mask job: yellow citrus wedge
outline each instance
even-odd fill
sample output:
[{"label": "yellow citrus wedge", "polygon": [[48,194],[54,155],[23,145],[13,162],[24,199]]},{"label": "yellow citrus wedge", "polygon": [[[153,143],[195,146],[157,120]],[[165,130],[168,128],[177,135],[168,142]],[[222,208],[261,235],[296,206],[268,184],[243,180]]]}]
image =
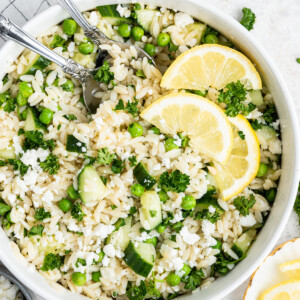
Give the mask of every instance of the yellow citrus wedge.
[{"label": "yellow citrus wedge", "polygon": [[190,138],[190,146],[209,158],[223,163],[227,161],[232,149],[233,136],[231,126],[225,114],[217,105],[203,97],[187,93],[171,93],[156,101],[148,107],[141,113],[141,117],[154,125],[160,129],[162,133],[172,135],[179,133],[183,133]]},{"label": "yellow citrus wedge", "polygon": [[[256,134],[245,117],[239,115],[233,118],[229,118],[233,132],[233,147],[229,158],[226,164],[215,163],[215,167],[217,171],[216,175],[214,176],[217,186],[220,190],[222,196],[225,201],[233,197],[242,191],[256,176],[259,167],[260,159],[260,152],[259,143]],[[244,135],[244,140],[240,137]]]},{"label": "yellow citrus wedge", "polygon": [[173,62],[164,75],[161,82],[161,86],[170,89],[189,89],[205,91],[210,87],[213,87],[219,90],[224,88],[228,83],[240,80],[244,84],[247,89],[262,89],[262,84],[260,76],[251,61],[244,55],[238,51],[231,49],[231,48],[219,45],[202,45],[193,48],[183,53]]},{"label": "yellow citrus wedge", "polygon": [[300,280],[300,259],[296,259],[298,260],[294,260],[283,263],[279,265],[279,270],[292,279],[295,279]]},{"label": "yellow citrus wedge", "polygon": [[292,280],[290,281],[283,282],[279,284],[278,284],[267,290],[260,296],[259,300],[299,300],[300,298],[300,281],[298,280]]}]

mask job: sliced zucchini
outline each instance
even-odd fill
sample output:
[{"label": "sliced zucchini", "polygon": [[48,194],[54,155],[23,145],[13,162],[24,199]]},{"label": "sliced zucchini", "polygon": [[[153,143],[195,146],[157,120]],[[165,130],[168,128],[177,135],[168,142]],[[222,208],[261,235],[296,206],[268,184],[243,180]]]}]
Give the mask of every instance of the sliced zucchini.
[{"label": "sliced zucchini", "polygon": [[161,204],[160,199],[158,195],[155,191],[147,191],[142,194],[142,195],[140,199],[141,204],[141,208],[140,219],[142,226],[147,230],[151,230],[158,226],[162,221]]},{"label": "sliced zucchini", "polygon": [[104,20],[108,21],[111,25],[119,25],[123,23],[131,24],[131,20],[120,16],[120,15],[117,10],[117,5],[106,5],[104,6],[98,6],[97,9]]},{"label": "sliced zucchini", "polygon": [[274,128],[270,126],[266,125],[263,125],[261,129],[256,130],[256,133],[260,144],[267,144],[271,141],[277,139],[277,134]]},{"label": "sliced zucchini", "polygon": [[86,144],[82,142],[72,135],[68,135],[67,138],[66,146],[66,150],[70,152],[83,153],[87,152]]},{"label": "sliced zucchini", "polygon": [[81,65],[85,67],[90,63],[92,62],[95,63],[97,58],[97,53],[93,53],[88,55],[81,54],[80,52],[76,52],[72,58],[75,61]]},{"label": "sliced zucchini", "polygon": [[0,150],[0,159],[14,159],[16,158],[15,151],[14,147],[12,146],[11,145],[8,149],[4,149]]},{"label": "sliced zucchini", "polygon": [[243,233],[233,245],[232,248],[233,251],[240,257],[244,256],[248,250],[251,244],[256,236],[257,231],[254,229],[250,229]]},{"label": "sliced zucchini", "polygon": [[216,211],[217,212],[221,214],[225,212],[224,211],[219,205],[216,198],[210,197],[204,197],[198,200],[197,199],[197,203],[195,207],[194,212],[197,213],[197,212],[205,209],[209,209],[210,206],[214,207]]},{"label": "sliced zucchini", "polygon": [[199,22],[195,22],[195,23],[190,24],[186,26],[187,31],[188,29],[188,33],[189,33],[196,30],[197,32],[197,33],[194,38],[197,40],[196,45],[199,45],[201,41],[202,37],[202,36],[206,30],[207,25],[204,24]]},{"label": "sliced zucchini", "polygon": [[260,106],[264,104],[263,97],[261,91],[262,90],[251,90],[253,91],[249,91],[249,95],[251,98],[251,102],[258,106]]},{"label": "sliced zucchini", "polygon": [[130,241],[129,236],[129,234],[131,230],[132,217],[128,217],[125,221],[125,225],[120,227],[120,228],[109,235],[105,241],[105,244],[111,244],[115,246],[116,248],[120,248],[121,251],[124,251],[128,245]]},{"label": "sliced zucchini", "polygon": [[149,190],[155,185],[156,181],[148,172],[145,166],[140,162],[139,162],[133,171],[133,174],[137,181],[148,190]]},{"label": "sliced zucchini", "polygon": [[28,107],[27,110],[27,114],[25,122],[24,130],[27,131],[35,131],[40,129],[45,130],[46,130],[46,126],[39,121],[38,117],[37,112],[34,108],[30,107]]},{"label": "sliced zucchini", "polygon": [[142,9],[140,10],[136,10],[135,12],[137,16],[137,21],[140,26],[147,32],[150,32],[151,25],[153,21],[153,20],[159,11],[158,10],[146,9]]},{"label": "sliced zucchini", "polygon": [[34,59],[31,64],[27,66],[22,74],[23,75],[25,74],[30,75],[34,75],[38,69],[42,71],[51,64],[51,61],[50,61],[42,56],[41,56],[37,54],[36,55]]},{"label": "sliced zucchini", "polygon": [[99,176],[93,165],[88,165],[84,166],[84,167],[78,176],[78,193],[81,200],[85,203],[86,203],[103,199],[104,196],[106,192],[106,188]]},{"label": "sliced zucchini", "polygon": [[125,254],[123,258],[126,264],[136,273],[144,277],[147,277],[150,273],[153,267],[156,255],[155,249],[153,245],[152,244],[144,243],[140,243],[136,246],[130,241],[124,253]]}]

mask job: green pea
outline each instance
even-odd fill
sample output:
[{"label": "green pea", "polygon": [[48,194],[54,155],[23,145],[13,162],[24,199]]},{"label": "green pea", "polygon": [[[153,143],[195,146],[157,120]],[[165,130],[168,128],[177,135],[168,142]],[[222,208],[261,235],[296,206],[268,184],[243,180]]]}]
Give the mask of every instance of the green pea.
[{"label": "green pea", "polygon": [[169,197],[165,191],[162,190],[158,192],[158,196],[159,196],[161,202],[164,203],[169,199]]},{"label": "green pea", "polygon": [[94,259],[94,263],[100,263],[103,259],[105,255],[105,254],[102,250],[98,253],[97,253],[99,257],[97,261],[95,260]]},{"label": "green pea", "polygon": [[179,284],[181,280],[180,276],[177,275],[173,272],[171,272],[166,278],[167,283],[171,286],[175,286]]},{"label": "green pea", "polygon": [[67,190],[68,196],[73,200],[75,200],[79,198],[79,196],[73,185],[70,185]]},{"label": "green pea", "polygon": [[86,275],[83,273],[78,272],[74,272],[72,275],[72,279],[73,283],[77,286],[83,286],[86,282]]},{"label": "green pea", "polygon": [[92,42],[86,41],[88,42],[81,42],[78,47],[78,51],[82,54],[84,55],[88,55],[92,53],[93,53],[94,49],[94,44]]},{"label": "green pea", "polygon": [[204,40],[205,44],[217,44],[218,42],[218,37],[214,35],[207,35]]},{"label": "green pea", "polygon": [[39,116],[39,119],[41,123],[48,125],[52,121],[53,117],[53,111],[47,108],[44,108]]},{"label": "green pea", "polygon": [[179,149],[179,146],[174,143],[175,141],[175,139],[173,138],[168,138],[165,142],[164,147],[165,145],[165,151],[167,152],[174,149]]},{"label": "green pea", "polygon": [[73,80],[67,79],[67,81],[62,85],[61,86],[63,90],[69,92],[73,92],[74,88],[74,83],[71,81]]},{"label": "green pea", "polygon": [[150,244],[151,244],[155,246],[157,245],[157,237],[153,237],[148,239],[144,242]]},{"label": "green pea", "polygon": [[132,194],[138,197],[142,196],[142,193],[143,195],[145,189],[142,185],[138,184],[134,184],[131,186],[131,190]]},{"label": "green pea", "polygon": [[157,45],[161,47],[163,47],[169,44],[170,42],[170,35],[167,33],[160,33],[157,38]]},{"label": "green pea", "polygon": [[74,35],[77,29],[77,24],[74,20],[70,19],[66,19],[65,21],[64,19],[63,26],[63,32],[68,35],[70,36]]},{"label": "green pea", "polygon": [[30,97],[33,93],[34,92],[32,87],[29,83],[25,82],[21,82],[19,86],[19,91],[22,95],[26,99]]},{"label": "green pea", "polygon": [[26,98],[22,96],[23,95],[19,92],[17,95],[17,102],[19,106],[23,106],[27,104],[27,102],[28,102]]},{"label": "green pea", "polygon": [[191,271],[191,268],[186,264],[184,264],[183,268],[180,270],[184,272],[183,276],[187,276]]},{"label": "green pea", "polygon": [[260,163],[258,171],[256,176],[259,177],[263,177],[268,171],[268,166],[264,163]]},{"label": "green pea", "polygon": [[131,31],[131,26],[125,23],[121,24],[118,28],[118,32],[121,36],[126,38],[130,37]]},{"label": "green pea", "polygon": [[166,230],[166,226],[162,224],[160,224],[156,227],[156,231],[159,233],[162,233]]},{"label": "green pea", "polygon": [[73,205],[71,200],[67,199],[63,199],[59,201],[58,205],[61,210],[66,213],[67,212],[70,210],[71,210],[72,206]]},{"label": "green pea", "polygon": [[144,50],[148,55],[152,56],[156,55],[155,54],[156,47],[152,44],[147,44],[144,46]]},{"label": "green pea", "polygon": [[150,130],[152,130],[154,134],[160,135],[161,134],[160,130],[156,127],[151,127]]},{"label": "green pea", "polygon": [[196,199],[191,195],[187,195],[185,196],[184,196],[182,200],[181,207],[185,210],[192,210],[196,205]]},{"label": "green pea", "polygon": [[142,38],[144,34],[144,31],[142,27],[138,26],[134,26],[132,29],[131,34],[132,38],[136,41],[140,41]]},{"label": "green pea", "polygon": [[92,272],[92,281],[97,282],[101,281],[100,280],[101,275],[100,271],[96,271],[98,272]]},{"label": "green pea", "polygon": [[273,203],[276,197],[276,189],[272,188],[268,190],[267,189],[265,196],[267,200],[269,203]]},{"label": "green pea", "polygon": [[128,128],[129,133],[130,133],[133,138],[141,136],[143,133],[143,128],[139,123],[135,122],[131,124],[130,124]]}]

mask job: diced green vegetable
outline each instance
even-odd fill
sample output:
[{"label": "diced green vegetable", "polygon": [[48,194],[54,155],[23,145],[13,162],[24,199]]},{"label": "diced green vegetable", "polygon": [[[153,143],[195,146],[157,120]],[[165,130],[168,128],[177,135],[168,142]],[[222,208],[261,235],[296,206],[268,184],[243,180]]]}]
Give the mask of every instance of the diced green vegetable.
[{"label": "diced green vegetable", "polygon": [[44,130],[46,129],[45,125],[40,122],[38,117],[37,112],[34,108],[30,107],[28,107],[27,110],[27,115],[24,128],[25,131],[35,131],[40,129]]},{"label": "diced green vegetable", "polygon": [[277,134],[273,127],[266,125],[262,125],[262,128],[257,130],[256,131],[257,136],[260,144],[270,144],[268,143],[274,140],[277,139]]},{"label": "diced green vegetable", "polygon": [[205,24],[198,22],[194,22],[194,23],[187,25],[186,28],[188,31],[190,33],[194,31],[196,31],[197,32],[194,38],[196,39],[196,45],[199,45],[201,41],[202,35],[203,35],[205,31],[207,26]]},{"label": "diced green vegetable", "polygon": [[33,62],[25,68],[23,73],[22,75],[26,74],[29,75],[34,75],[38,69],[39,70],[44,71],[51,63],[49,60],[37,54],[36,54],[35,58],[31,61]]},{"label": "diced green vegetable", "polygon": [[253,229],[249,229],[251,230],[248,230],[239,237],[237,241],[233,244],[232,249],[240,258],[245,255],[252,243],[256,236],[257,231]]},{"label": "diced green vegetable", "polygon": [[96,63],[97,53],[93,53],[89,55],[85,55],[79,52],[76,52],[72,58],[75,61],[81,65],[85,67],[90,63]]},{"label": "diced green vegetable", "polygon": [[137,21],[140,26],[147,32],[150,32],[150,30],[153,20],[159,11],[157,10],[145,9],[141,9],[135,11],[137,17]]},{"label": "diced green vegetable", "polygon": [[87,151],[86,144],[78,140],[75,136],[71,135],[68,135],[67,138],[66,146],[66,150],[70,152],[83,153],[85,153]]},{"label": "diced green vegetable", "polygon": [[146,190],[149,190],[155,185],[156,181],[148,172],[145,166],[140,162],[139,162],[133,171],[133,174],[134,176],[141,185],[145,187]]},{"label": "diced green vegetable", "polygon": [[12,146],[10,146],[6,149],[4,149],[0,150],[0,159],[6,159],[4,160],[10,159],[14,159],[16,158],[15,151],[14,147]]},{"label": "diced green vegetable", "polygon": [[121,17],[116,8],[117,8],[117,5],[106,5],[104,6],[98,6],[97,9],[101,15],[103,19],[107,21],[112,25],[119,25],[123,23],[127,23],[130,24],[132,20]]},{"label": "diced green vegetable", "polygon": [[260,106],[264,104],[264,102],[261,90],[251,90],[253,91],[249,91],[248,93],[251,98],[251,102],[258,106]]}]

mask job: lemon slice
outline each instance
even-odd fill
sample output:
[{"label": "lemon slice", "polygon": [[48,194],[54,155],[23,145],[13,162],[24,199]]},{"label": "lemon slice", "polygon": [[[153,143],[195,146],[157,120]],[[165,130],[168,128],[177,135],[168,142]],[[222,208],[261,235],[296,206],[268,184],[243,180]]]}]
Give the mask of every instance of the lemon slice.
[{"label": "lemon slice", "polygon": [[228,83],[240,80],[244,84],[247,89],[262,89],[262,84],[260,76],[251,62],[246,56],[239,52],[228,47],[217,45],[202,45],[193,48],[183,53],[173,62],[164,75],[161,82],[161,86],[170,89],[189,89],[205,91],[210,87],[213,87],[219,90],[224,88]]},{"label": "lemon slice", "polygon": [[300,281],[298,280],[290,280],[292,281],[283,282],[274,286],[263,293],[259,299],[260,300],[299,300],[300,298]]},{"label": "lemon slice", "polygon": [[144,110],[141,114],[142,118],[159,128],[164,134],[175,135],[182,132],[190,138],[190,146],[207,156],[208,158],[216,160],[222,163],[227,161],[231,152],[233,139],[231,126],[224,112],[215,104],[205,98],[196,95],[185,93],[172,93],[163,97],[156,101]]},{"label": "lemon slice", "polygon": [[[233,132],[233,147],[229,158],[226,164],[215,163],[215,167],[217,171],[216,175],[214,176],[217,186],[220,190],[222,196],[224,200],[228,200],[242,191],[256,176],[259,167],[260,159],[260,152],[259,143],[256,134],[245,117],[239,115],[234,118],[229,118]],[[244,139],[240,138],[239,131],[241,135],[244,135]]]},{"label": "lemon slice", "polygon": [[279,270],[284,273],[289,277],[292,279],[296,279],[300,280],[300,259],[298,259],[296,260],[290,261],[283,263],[279,265]]}]

